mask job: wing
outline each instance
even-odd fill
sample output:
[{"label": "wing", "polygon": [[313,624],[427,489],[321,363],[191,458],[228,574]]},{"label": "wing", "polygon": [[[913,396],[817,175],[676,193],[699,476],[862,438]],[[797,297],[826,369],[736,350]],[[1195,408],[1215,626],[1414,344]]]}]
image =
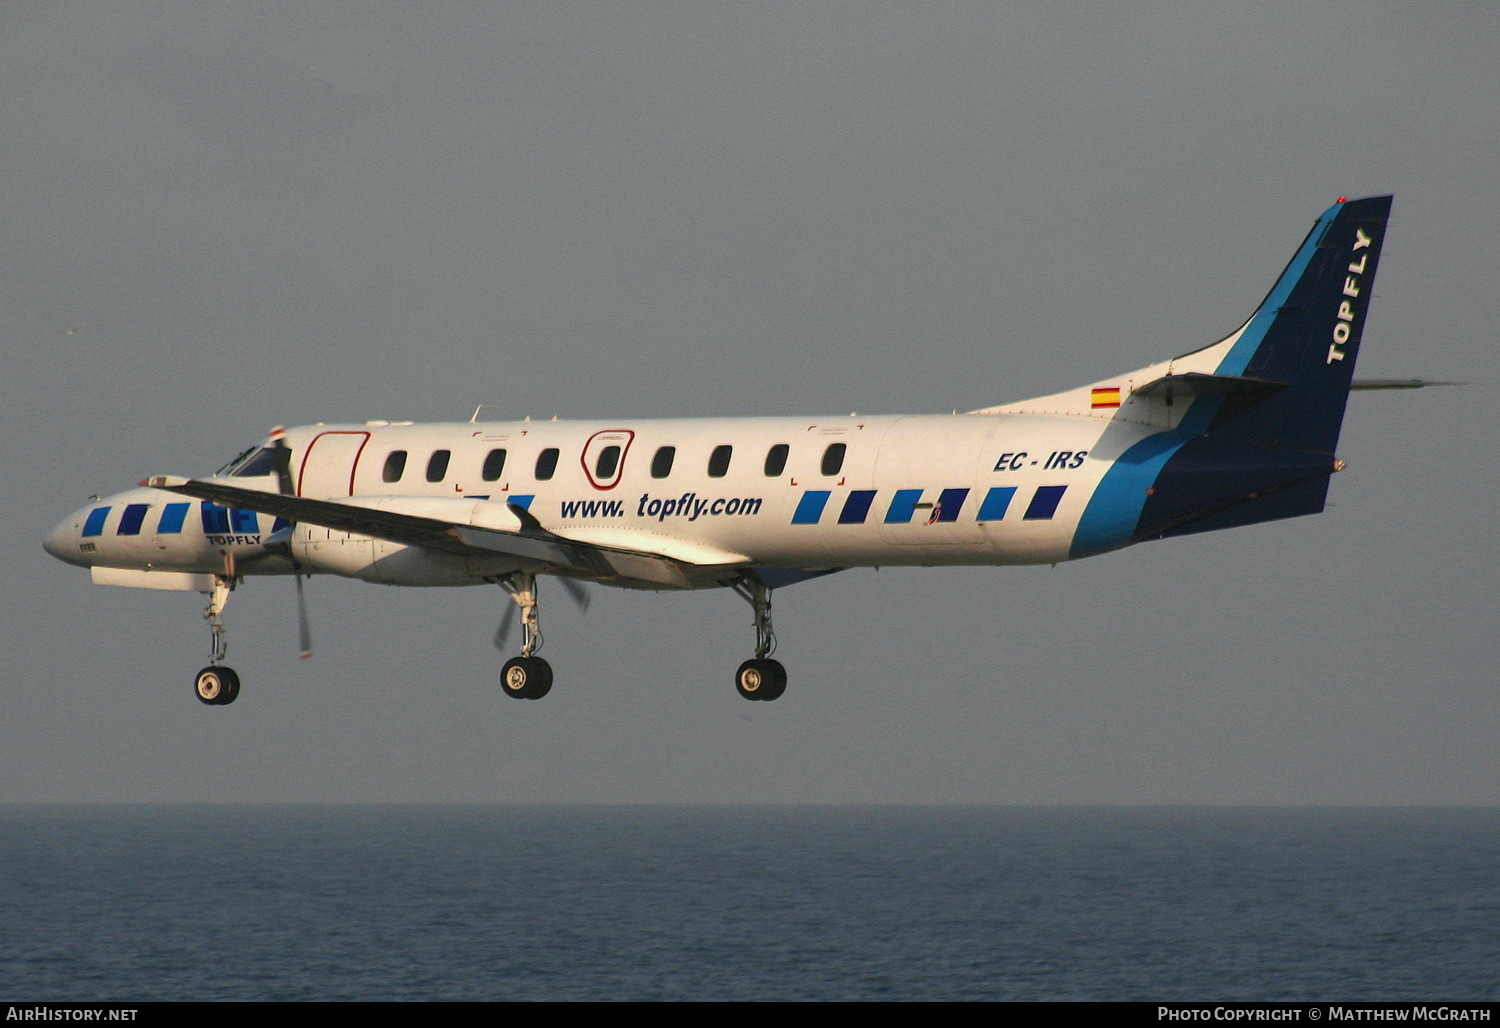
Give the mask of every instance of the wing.
[{"label": "wing", "polygon": [[[693,589],[723,584],[735,580],[749,563],[748,558],[718,563],[696,563],[644,551],[570,540],[547,531],[529,512],[512,504],[506,507],[522,526],[516,531],[468,524],[349,501],[319,500],[242,488],[214,480],[199,480],[157,475],[140,484],[226,505],[332,529],[461,556],[507,555],[535,565],[537,571],[590,579],[628,587]],[[399,504],[402,497],[380,498],[381,504]]]}]

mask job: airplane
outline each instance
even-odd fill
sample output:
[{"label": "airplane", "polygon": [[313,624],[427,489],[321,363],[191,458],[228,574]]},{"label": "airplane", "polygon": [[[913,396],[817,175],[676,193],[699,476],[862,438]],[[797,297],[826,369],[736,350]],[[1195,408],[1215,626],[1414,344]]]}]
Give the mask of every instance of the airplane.
[{"label": "airplane", "polygon": [[537,581],[555,577],[576,596],[582,583],[651,590],[732,589],[754,609],[755,655],[738,666],[734,685],[746,700],[775,701],[787,687],[771,617],[772,590],[854,567],[1053,564],[1102,554],[1140,542],[1319,513],[1332,475],[1345,467],[1335,453],[1350,388],[1413,388],[1424,381],[1352,379],[1393,197],[1338,200],[1319,217],[1262,303],[1236,332],[1194,352],[1052,395],[955,414],[521,422],[470,421],[449,423],[372,422],[279,428],[207,478],[153,475],[135,489],[93,500],[54,527],[43,547],[61,561],[89,568],[94,583],[203,592],[212,636],[210,662],[194,679],[194,693],[204,705],[228,705],[240,694],[240,676],[227,665],[223,612],[231,591],[248,576],[294,576],[304,657],[311,652],[301,577],[318,573],[405,587],[498,584],[520,612],[521,652],[505,664],[499,680],[507,696],[536,700],[549,693],[554,675],[541,650]]}]

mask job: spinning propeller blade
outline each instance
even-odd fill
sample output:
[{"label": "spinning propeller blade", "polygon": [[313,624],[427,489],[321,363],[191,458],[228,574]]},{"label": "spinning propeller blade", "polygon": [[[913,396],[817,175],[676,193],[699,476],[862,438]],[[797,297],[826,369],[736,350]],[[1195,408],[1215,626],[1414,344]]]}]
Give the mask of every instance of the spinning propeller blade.
[{"label": "spinning propeller blade", "polygon": [[584,585],[570,578],[559,578],[558,581],[581,612],[587,612],[591,601],[590,593]]},{"label": "spinning propeller blade", "polygon": [[[292,560],[297,599],[299,639],[299,658],[305,660],[312,656],[310,622],[304,597],[303,576],[299,565],[291,554],[290,543],[287,544],[287,556]],[[282,495],[296,495],[291,470],[291,451],[284,439],[284,428],[278,427],[271,432],[271,444],[275,452],[275,463],[279,490]],[[294,527],[294,523],[289,523],[289,527]]]},{"label": "spinning propeller blade", "polygon": [[312,656],[312,646],[310,624],[304,597],[303,578],[302,574],[296,574],[295,579],[297,601],[299,636],[299,658],[305,660]]}]

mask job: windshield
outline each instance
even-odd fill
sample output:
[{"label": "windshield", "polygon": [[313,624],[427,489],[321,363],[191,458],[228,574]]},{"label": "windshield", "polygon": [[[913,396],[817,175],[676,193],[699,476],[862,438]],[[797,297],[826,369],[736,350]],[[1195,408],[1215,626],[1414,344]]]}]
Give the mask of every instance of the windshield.
[{"label": "windshield", "polygon": [[230,474],[233,469],[259,451],[262,447],[256,445],[242,451],[214,472],[214,478]]},{"label": "windshield", "polygon": [[275,448],[261,446],[254,446],[243,451],[216,471],[214,477],[232,476],[237,477],[248,477],[274,474],[277,470],[277,457]]},{"label": "windshield", "polygon": [[232,477],[246,477],[267,475],[275,473],[277,469],[277,451],[269,447],[263,447],[255,452],[230,472]]}]

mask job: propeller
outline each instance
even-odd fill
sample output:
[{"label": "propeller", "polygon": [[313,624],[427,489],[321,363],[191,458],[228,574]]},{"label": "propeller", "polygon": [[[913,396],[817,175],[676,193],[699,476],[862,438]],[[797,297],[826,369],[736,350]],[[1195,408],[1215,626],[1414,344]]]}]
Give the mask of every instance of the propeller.
[{"label": "propeller", "polygon": [[303,577],[300,573],[294,575],[296,589],[299,635],[299,658],[305,660],[312,656],[312,646],[310,624],[304,597]]},{"label": "propeller", "polygon": [[591,599],[590,593],[582,583],[570,578],[558,578],[559,583],[581,613],[586,613],[590,605]]},{"label": "propeller", "polygon": [[503,652],[509,652],[508,642],[512,625],[518,621],[518,611],[514,610],[508,612],[500,620],[493,638],[494,647]]},{"label": "propeller", "polygon": [[[591,603],[591,594],[583,584],[571,578],[560,577],[556,579],[581,613],[586,613]],[[498,650],[505,652],[509,651],[508,641],[512,626],[519,622],[520,608],[513,606],[500,620],[493,638],[493,643]]]},{"label": "propeller", "polygon": [[[292,562],[296,590],[299,637],[299,658],[305,660],[312,658],[312,647],[310,624],[304,595],[303,576],[300,565],[292,554],[290,543],[291,531],[296,524],[289,521],[285,533],[285,556]],[[289,496],[296,494],[291,470],[291,451],[284,438],[284,429],[278,426],[271,431],[271,445],[274,451],[276,472],[280,494]]]}]

